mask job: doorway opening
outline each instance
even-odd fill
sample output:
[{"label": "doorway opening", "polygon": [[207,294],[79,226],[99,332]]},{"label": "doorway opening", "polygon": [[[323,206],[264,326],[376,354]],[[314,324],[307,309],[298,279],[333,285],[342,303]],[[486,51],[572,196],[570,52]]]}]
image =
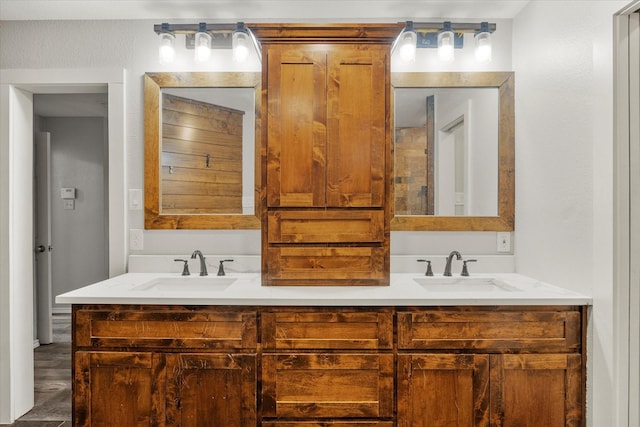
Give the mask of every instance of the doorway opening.
[{"label": "doorway opening", "polygon": [[104,91],[97,93],[63,94],[34,94],[34,121],[34,263],[34,326],[36,344],[49,344],[53,341],[52,314],[70,313],[70,307],[56,304],[54,300],[55,296],[108,278],[108,193],[108,99],[105,86]]}]

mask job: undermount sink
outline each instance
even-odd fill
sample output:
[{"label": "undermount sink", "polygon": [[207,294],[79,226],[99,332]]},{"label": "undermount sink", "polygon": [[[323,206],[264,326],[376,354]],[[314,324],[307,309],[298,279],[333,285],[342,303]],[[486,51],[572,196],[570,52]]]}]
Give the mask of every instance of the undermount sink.
[{"label": "undermount sink", "polygon": [[509,292],[519,291],[519,289],[494,278],[458,277],[421,277],[413,280],[427,290],[433,292]]},{"label": "undermount sink", "polygon": [[222,291],[235,282],[237,278],[210,276],[181,276],[179,277],[163,277],[157,278],[133,287],[131,290],[138,291],[151,291],[174,292],[180,293],[185,292],[216,291]]}]

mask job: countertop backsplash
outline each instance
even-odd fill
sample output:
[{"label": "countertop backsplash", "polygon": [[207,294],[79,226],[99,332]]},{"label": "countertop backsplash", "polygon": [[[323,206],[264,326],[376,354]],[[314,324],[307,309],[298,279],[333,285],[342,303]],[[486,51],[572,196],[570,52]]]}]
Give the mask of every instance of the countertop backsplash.
[{"label": "countertop backsplash", "polygon": [[[199,259],[190,259],[191,254],[177,254],[173,255],[129,255],[128,272],[133,273],[169,273],[182,271],[182,263],[173,260],[177,259],[188,259],[191,273],[197,273],[199,269]],[[426,270],[426,263],[416,261],[419,259],[431,260],[432,269],[435,274],[441,274],[444,269],[447,254],[434,255],[391,255],[391,273],[410,273],[423,274]],[[216,274],[220,260],[231,259],[235,261],[224,263],[224,270],[229,273],[259,273],[261,264],[259,255],[209,255],[205,253],[207,268],[210,274]],[[478,262],[468,263],[469,274],[478,273],[515,273],[515,257],[511,255],[474,255],[462,254],[464,260],[476,259]],[[454,259],[452,266],[452,273],[458,276],[462,268],[462,262]]]}]

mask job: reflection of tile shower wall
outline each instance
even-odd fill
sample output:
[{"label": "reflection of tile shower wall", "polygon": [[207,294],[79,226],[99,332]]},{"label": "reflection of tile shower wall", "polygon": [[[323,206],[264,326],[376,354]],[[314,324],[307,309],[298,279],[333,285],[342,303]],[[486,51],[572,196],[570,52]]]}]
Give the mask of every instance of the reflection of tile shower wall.
[{"label": "reflection of tile shower wall", "polygon": [[162,182],[161,186],[162,212],[166,214],[191,214],[204,213],[237,214],[242,213],[242,136],[243,111],[170,95],[163,94],[162,131]]},{"label": "reflection of tile shower wall", "polygon": [[433,214],[433,207],[428,208],[427,197],[426,142],[426,128],[403,128],[396,129],[395,148],[395,182],[394,186],[395,198],[395,215],[418,215]]}]

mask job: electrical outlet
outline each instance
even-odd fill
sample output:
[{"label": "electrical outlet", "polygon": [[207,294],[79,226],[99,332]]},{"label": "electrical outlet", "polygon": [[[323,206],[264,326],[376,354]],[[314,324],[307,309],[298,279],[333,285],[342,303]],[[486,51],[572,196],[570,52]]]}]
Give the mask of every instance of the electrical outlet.
[{"label": "electrical outlet", "polygon": [[497,252],[510,252],[511,250],[511,234],[508,232],[498,232],[497,235]]},{"label": "electrical outlet", "polygon": [[130,250],[143,250],[144,243],[143,242],[143,229],[129,229],[129,242]]}]

